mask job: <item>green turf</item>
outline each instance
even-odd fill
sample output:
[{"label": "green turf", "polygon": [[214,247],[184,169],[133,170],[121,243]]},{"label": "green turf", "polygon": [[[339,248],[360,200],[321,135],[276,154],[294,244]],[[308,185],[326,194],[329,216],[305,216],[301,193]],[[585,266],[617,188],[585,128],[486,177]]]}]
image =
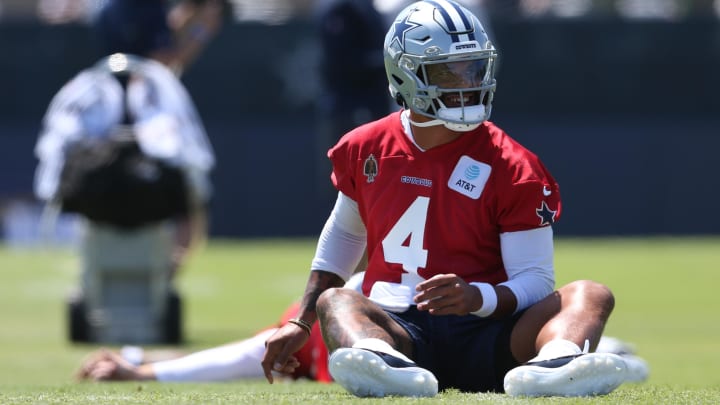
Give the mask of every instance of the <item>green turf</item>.
[{"label": "green turf", "polygon": [[[580,403],[705,404],[720,403],[720,341],[718,284],[716,272],[720,267],[720,238],[627,238],[623,239],[558,239],[556,246],[556,266],[559,284],[578,278],[594,279],[610,285],[616,296],[616,309],[605,332],[636,344],[640,355],[649,361],[651,368],[650,380],[641,385],[625,385],[608,396],[589,399],[515,399],[502,395],[443,392],[437,398],[423,400],[400,398],[365,400],[353,398],[336,386],[309,382],[268,385],[261,380],[220,384],[170,384],[148,383],[76,384],[71,376],[80,362],[95,346],[69,344],[65,338],[65,296],[76,283],[78,260],[73,252],[65,250],[10,250],[0,247],[0,404],[78,404],[93,403],[110,404],[151,403],[160,404],[211,403],[316,403],[335,404],[358,403],[449,403]],[[244,337],[276,320],[287,304],[301,295],[314,249],[314,241],[309,239],[255,241],[213,241],[194,255],[181,276],[181,290],[186,302],[185,324],[189,342],[182,349],[194,350]]]}]

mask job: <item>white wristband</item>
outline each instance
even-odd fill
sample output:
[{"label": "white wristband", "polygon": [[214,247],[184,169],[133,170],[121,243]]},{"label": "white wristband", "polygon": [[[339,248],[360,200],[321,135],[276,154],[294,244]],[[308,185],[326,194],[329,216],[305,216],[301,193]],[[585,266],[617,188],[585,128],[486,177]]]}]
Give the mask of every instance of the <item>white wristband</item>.
[{"label": "white wristband", "polygon": [[472,282],[471,285],[479,289],[483,300],[482,305],[480,309],[470,313],[479,317],[487,317],[493,314],[497,306],[497,296],[496,292],[494,288],[491,284],[486,283]]}]

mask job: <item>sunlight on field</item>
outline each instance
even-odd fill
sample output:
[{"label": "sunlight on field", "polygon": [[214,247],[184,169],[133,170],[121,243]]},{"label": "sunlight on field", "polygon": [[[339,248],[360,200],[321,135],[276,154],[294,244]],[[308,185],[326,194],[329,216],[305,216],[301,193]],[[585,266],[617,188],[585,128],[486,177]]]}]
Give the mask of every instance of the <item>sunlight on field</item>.
[{"label": "sunlight on field", "polygon": [[[562,239],[557,242],[556,272],[559,284],[578,278],[590,278],[606,283],[616,295],[616,308],[605,333],[635,343],[639,353],[649,361],[651,368],[650,381],[642,386],[671,386],[685,389],[720,386],[720,376],[714,371],[720,363],[720,327],[715,321],[720,305],[715,291],[717,287],[716,272],[720,257],[720,238],[628,238],[624,239]],[[314,239],[269,239],[256,241],[213,241],[204,249],[197,252],[181,275],[180,289],[186,301],[185,329],[188,337],[187,350],[199,349],[245,337],[276,321],[284,307],[302,294],[314,248]],[[76,283],[78,261],[73,252],[61,250],[47,252],[0,249],[2,280],[0,284],[0,359],[0,386],[29,386],[67,384],[83,356],[96,346],[70,345],[66,339],[65,296]]]}]

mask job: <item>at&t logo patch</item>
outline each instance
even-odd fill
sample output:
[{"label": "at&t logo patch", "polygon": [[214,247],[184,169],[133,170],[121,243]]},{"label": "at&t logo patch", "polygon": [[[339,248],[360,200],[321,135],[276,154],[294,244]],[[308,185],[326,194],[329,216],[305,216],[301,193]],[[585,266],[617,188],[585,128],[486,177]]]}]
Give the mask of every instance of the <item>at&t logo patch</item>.
[{"label": "at&t logo patch", "polygon": [[462,156],[459,160],[448,182],[449,188],[469,197],[477,200],[480,196],[487,180],[491,172],[491,167],[484,163],[479,162],[467,156]]}]

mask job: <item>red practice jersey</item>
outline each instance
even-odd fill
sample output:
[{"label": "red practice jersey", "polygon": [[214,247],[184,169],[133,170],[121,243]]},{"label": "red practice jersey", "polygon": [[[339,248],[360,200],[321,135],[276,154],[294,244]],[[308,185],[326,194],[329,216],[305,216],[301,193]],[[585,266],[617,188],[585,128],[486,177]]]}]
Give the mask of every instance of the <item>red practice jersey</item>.
[{"label": "red practice jersey", "polygon": [[332,181],[337,189],[357,202],[362,219],[367,229],[368,266],[363,285],[363,292],[368,295],[373,284],[378,281],[407,284],[409,280],[428,279],[437,274],[455,273],[467,282],[485,282],[496,284],[508,280],[501,257],[500,234],[549,226],[559,218],[561,208],[558,184],[537,157],[492,123],[486,121],[475,130],[464,134],[452,142],[424,151],[420,150],[404,132],[400,112],[398,112],[355,129],[344,136],[328,153],[333,165]]}]

